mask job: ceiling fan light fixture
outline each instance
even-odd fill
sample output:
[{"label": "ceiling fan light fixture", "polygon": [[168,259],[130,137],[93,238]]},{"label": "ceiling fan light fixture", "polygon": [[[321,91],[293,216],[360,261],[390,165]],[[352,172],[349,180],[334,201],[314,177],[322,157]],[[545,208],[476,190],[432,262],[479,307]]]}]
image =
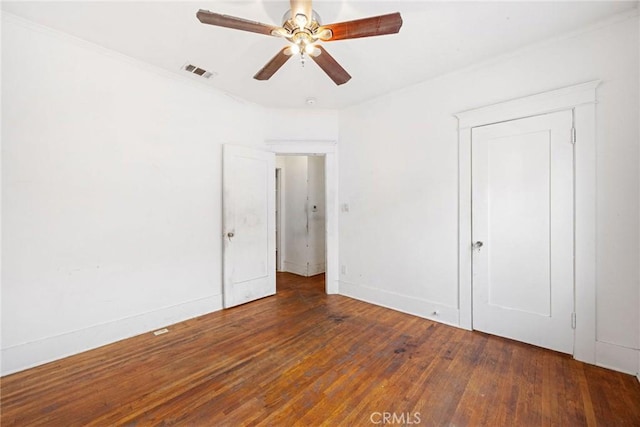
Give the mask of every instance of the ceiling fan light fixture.
[{"label": "ceiling fan light fixture", "polygon": [[295,23],[297,24],[298,28],[302,30],[307,24],[308,22],[307,16],[301,13],[299,13],[295,15]]},{"label": "ceiling fan light fixture", "polygon": [[303,48],[305,46],[313,42],[313,39],[306,29],[305,31],[297,31],[290,39],[293,43],[297,44]]},{"label": "ceiling fan light fixture", "polygon": [[295,55],[300,53],[301,51],[301,49],[299,45],[294,43],[293,42],[289,48],[292,55]]},{"label": "ceiling fan light fixture", "polygon": [[304,48],[304,52],[308,55],[312,55],[315,52],[316,48],[313,44],[309,43],[310,44],[306,44]]}]

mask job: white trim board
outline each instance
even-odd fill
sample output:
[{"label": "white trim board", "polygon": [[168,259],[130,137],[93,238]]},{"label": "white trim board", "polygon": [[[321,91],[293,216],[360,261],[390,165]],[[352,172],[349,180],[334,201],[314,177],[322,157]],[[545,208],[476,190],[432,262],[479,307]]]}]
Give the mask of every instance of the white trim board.
[{"label": "white trim board", "polygon": [[268,140],[264,142],[268,150],[281,155],[323,155],[325,159],[325,203],[326,207],[325,218],[326,270],[325,280],[326,284],[326,293],[335,294],[339,292],[338,245],[338,217],[339,213],[338,194],[338,148],[335,140]]},{"label": "white trim board", "polygon": [[596,341],[596,357],[597,365],[603,367],[623,372],[632,375],[637,375],[637,366],[638,350],[624,347],[600,341]]},{"label": "white trim board", "polygon": [[284,267],[282,271],[293,273],[302,276],[309,277],[317,275],[326,272],[325,263],[317,263],[304,265],[291,262],[285,260],[283,263]]},{"label": "white trim board", "polygon": [[1,353],[2,363],[2,376],[37,366],[109,344],[168,326],[180,322],[217,311],[222,310],[222,294],[212,296],[168,307],[139,315],[133,316],[67,333],[17,345],[2,349]]},{"label": "white trim board", "polygon": [[326,263],[322,262],[323,263],[318,263],[310,264],[308,267],[308,271],[307,273],[309,277],[324,273],[326,270]]},{"label": "white trim board", "polygon": [[577,322],[574,343],[574,358],[596,365],[596,277],[595,273],[596,253],[596,209],[596,172],[595,117],[596,89],[600,82],[596,80],[454,114],[459,124],[458,152],[459,170],[459,236],[458,262],[459,268],[459,294],[460,327],[473,330],[472,310],[471,203],[471,148],[472,128],[562,110],[573,110],[577,137],[575,149],[575,192],[574,196],[575,216],[575,254],[575,309]]},{"label": "white trim board", "polygon": [[304,265],[292,262],[285,260],[283,263],[283,271],[295,274],[301,276],[309,277],[308,276],[308,267],[306,264]]},{"label": "white trim board", "polygon": [[595,90],[601,81],[597,80],[580,84],[504,102],[462,112],[455,114],[459,121],[459,129],[464,129],[492,124],[505,121],[570,109],[580,105],[596,103]]},{"label": "white trim board", "polygon": [[340,281],[340,294],[355,299],[391,309],[453,326],[458,327],[458,308],[447,306],[424,299],[367,286],[344,281]]}]

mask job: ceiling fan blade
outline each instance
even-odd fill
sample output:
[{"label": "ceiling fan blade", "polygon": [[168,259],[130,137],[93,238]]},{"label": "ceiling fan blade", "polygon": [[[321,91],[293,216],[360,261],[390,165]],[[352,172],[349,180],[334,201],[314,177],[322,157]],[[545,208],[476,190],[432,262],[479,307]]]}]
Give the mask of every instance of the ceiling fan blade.
[{"label": "ceiling fan blade", "polygon": [[291,56],[290,48],[287,46],[281,50],[259,71],[254,75],[254,79],[259,80],[267,80],[271,78],[287,61]]},{"label": "ceiling fan blade", "polygon": [[403,23],[400,12],[390,14],[377,16],[361,19],[326,25],[321,26],[318,30],[318,34],[327,29],[331,30],[332,36],[324,41],[331,41],[358,38],[398,33]]},{"label": "ceiling fan blade", "polygon": [[278,30],[280,27],[247,20],[231,16],[220,14],[200,9],[197,13],[197,17],[201,23],[240,30],[268,35],[274,35],[273,32]]},{"label": "ceiling fan blade", "polygon": [[291,12],[291,18],[295,19],[296,14],[304,14],[309,22],[312,18],[312,0],[290,0]]},{"label": "ceiling fan blade", "polygon": [[344,84],[352,78],[345,69],[321,46],[315,46],[321,53],[318,55],[311,55],[311,57],[330,78],[338,85]]}]

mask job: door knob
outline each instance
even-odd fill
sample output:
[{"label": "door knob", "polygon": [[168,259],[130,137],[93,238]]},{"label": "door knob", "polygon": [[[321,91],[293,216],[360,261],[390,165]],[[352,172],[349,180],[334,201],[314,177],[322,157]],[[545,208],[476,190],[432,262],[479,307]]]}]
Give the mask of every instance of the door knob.
[{"label": "door knob", "polygon": [[479,249],[483,246],[483,242],[482,241],[478,241],[474,243],[473,242],[472,247],[474,249]]}]

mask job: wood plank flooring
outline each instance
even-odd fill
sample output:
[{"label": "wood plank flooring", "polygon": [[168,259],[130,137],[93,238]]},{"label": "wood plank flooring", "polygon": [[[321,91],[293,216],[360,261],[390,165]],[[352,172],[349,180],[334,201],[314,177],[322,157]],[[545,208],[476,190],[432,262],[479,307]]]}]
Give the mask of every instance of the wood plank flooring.
[{"label": "wood plank flooring", "polygon": [[307,279],[279,272],[278,295],[171,326],[168,335],[146,334],[6,377],[1,380],[1,426],[172,425],[187,426],[294,425],[309,426],[410,425],[443,426],[581,426],[640,426],[640,384],[635,377],[584,364],[558,353],[477,332],[469,332],[336,295],[324,295],[322,275]]}]

